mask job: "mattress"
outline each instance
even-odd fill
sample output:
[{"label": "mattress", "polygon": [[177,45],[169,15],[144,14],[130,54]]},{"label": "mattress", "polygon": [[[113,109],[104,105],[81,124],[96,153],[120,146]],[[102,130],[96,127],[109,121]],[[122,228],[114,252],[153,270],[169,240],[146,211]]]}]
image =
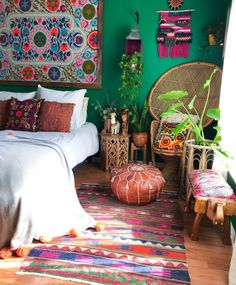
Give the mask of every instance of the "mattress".
[{"label": "mattress", "polygon": [[[13,131],[15,135],[23,138],[30,138],[41,139],[50,141],[54,142],[60,146],[63,150],[67,158],[68,163],[71,168],[75,167],[78,164],[84,161],[88,157],[97,153],[99,149],[98,132],[96,127],[93,123],[87,122],[79,128],[69,133],[57,132],[37,132],[17,131]],[[0,132],[0,137],[6,135],[10,130],[4,130]]]}]

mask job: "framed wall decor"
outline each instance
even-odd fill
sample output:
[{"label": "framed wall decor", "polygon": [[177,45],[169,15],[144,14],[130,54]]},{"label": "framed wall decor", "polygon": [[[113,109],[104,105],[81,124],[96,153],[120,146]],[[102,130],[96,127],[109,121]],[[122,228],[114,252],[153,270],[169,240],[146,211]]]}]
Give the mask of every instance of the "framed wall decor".
[{"label": "framed wall decor", "polygon": [[84,88],[97,88],[101,87],[102,43],[102,26],[103,0],[36,0],[0,0],[0,84],[9,85],[33,85],[54,86]]}]

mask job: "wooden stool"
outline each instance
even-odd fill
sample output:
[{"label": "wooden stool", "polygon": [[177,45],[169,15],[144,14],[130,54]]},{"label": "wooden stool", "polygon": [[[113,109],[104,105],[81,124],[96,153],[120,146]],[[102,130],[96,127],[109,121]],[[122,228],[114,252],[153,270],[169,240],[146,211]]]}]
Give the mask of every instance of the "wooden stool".
[{"label": "wooden stool", "polygon": [[201,170],[194,170],[189,174],[188,178],[189,182],[189,186],[187,190],[187,204],[185,209],[185,213],[189,211],[191,199],[192,195],[195,199],[195,205],[194,210],[196,214],[192,229],[191,238],[193,240],[198,240],[198,234],[200,223],[202,219],[205,214],[212,220],[213,224],[219,224],[223,225],[224,235],[222,239],[223,244],[229,245],[231,244],[230,231],[230,216],[236,215],[236,197],[231,187],[227,183],[222,175],[211,169],[205,169]]},{"label": "wooden stool", "polygon": [[[146,155],[147,149],[147,145],[146,143],[143,147],[139,147],[135,146],[135,145],[132,141],[131,143],[130,158],[131,161],[134,162],[134,155],[135,157],[135,161],[137,161],[137,152],[139,150],[143,151],[143,163],[146,163]],[[136,150],[136,153],[133,152],[135,152]]]}]

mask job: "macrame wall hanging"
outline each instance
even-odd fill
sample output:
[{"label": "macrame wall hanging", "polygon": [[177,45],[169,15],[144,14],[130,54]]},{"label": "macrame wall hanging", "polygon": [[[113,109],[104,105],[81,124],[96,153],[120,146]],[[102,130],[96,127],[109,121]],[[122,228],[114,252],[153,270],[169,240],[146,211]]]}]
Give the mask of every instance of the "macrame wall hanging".
[{"label": "macrame wall hanging", "polygon": [[160,11],[159,29],[157,33],[158,53],[159,58],[167,57],[171,57],[175,58],[179,57],[183,57],[187,58],[189,55],[189,47],[192,40],[192,35],[190,27],[191,17],[191,10],[182,10],[178,11]]}]

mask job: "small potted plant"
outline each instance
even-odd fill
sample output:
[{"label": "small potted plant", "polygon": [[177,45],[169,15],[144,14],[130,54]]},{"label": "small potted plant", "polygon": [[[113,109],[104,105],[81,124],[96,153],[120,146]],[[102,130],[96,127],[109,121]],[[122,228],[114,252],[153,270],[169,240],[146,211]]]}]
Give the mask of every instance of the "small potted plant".
[{"label": "small potted plant", "polygon": [[98,111],[99,115],[100,115],[104,122],[104,127],[102,131],[102,133],[110,133],[111,131],[111,114],[117,112],[117,108],[115,104],[116,101],[112,101],[111,103],[107,92],[105,92],[106,98],[106,106],[102,106],[100,102],[96,100],[94,104],[93,104],[96,111]]},{"label": "small potted plant", "polygon": [[223,22],[219,22],[221,23],[213,23],[206,26],[203,30],[206,34],[208,38],[208,42],[209,46],[223,46],[224,38],[225,26]]},{"label": "small potted plant", "polygon": [[131,117],[130,124],[132,132],[132,140],[134,144],[138,147],[141,147],[145,145],[148,141],[148,134],[147,130],[148,126],[148,122],[147,118],[148,114],[148,101],[149,100],[145,99],[143,107],[141,108],[136,104],[134,104],[131,108]]}]

